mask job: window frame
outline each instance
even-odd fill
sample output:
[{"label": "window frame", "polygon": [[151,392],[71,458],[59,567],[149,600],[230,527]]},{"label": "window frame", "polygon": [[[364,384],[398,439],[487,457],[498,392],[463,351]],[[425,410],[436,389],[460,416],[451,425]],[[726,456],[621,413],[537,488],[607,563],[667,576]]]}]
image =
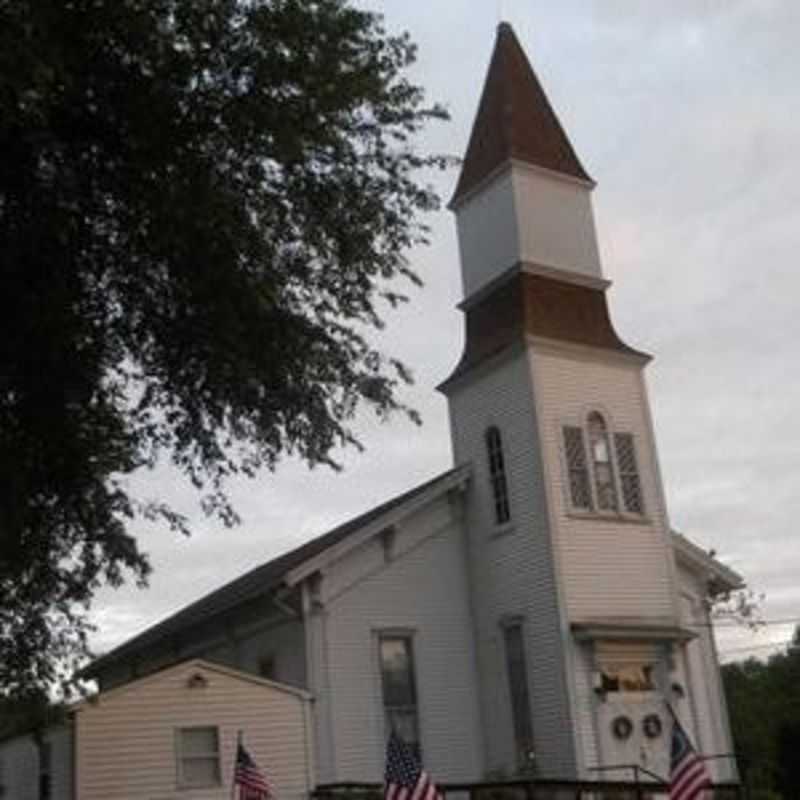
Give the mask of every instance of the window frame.
[{"label": "window frame", "polygon": [[[560,420],[559,449],[564,479],[563,490],[566,506],[570,515],[580,517],[605,518],[635,522],[647,522],[647,505],[640,464],[638,441],[639,435],[631,430],[620,430],[615,427],[610,414],[598,406],[593,406],[583,411],[578,421],[573,418]],[[605,434],[616,507],[616,509],[600,508],[596,477],[594,455],[589,428],[591,416],[598,414],[605,426]],[[579,506],[573,502],[571,480],[572,471],[567,450],[566,433],[568,429],[580,430],[583,450],[584,472],[588,480],[589,507]],[[629,470],[624,473],[627,480],[635,479],[638,489],[639,510],[631,510],[626,500],[618,455],[618,436],[629,437],[635,472]]]},{"label": "window frame", "polygon": [[[568,507],[573,511],[580,513],[593,513],[595,509],[593,483],[586,439],[586,433],[583,426],[570,423],[562,423],[561,428],[560,450],[565,478],[565,491]],[[580,471],[585,480],[586,486],[587,505],[583,506],[575,504],[572,489],[572,472],[578,472],[579,468],[571,465],[569,456],[566,433],[568,430],[577,431],[582,449],[583,465]]]},{"label": "window frame", "polygon": [[[219,725],[188,725],[175,728],[176,779],[178,788],[183,789],[194,789],[215,788],[222,785],[221,740]],[[216,748],[215,752],[186,754],[184,746],[183,734],[189,731],[198,731],[196,730],[210,731],[214,732]],[[213,758],[215,760],[216,772],[216,779],[212,782],[195,782],[188,779],[185,773],[185,762],[189,760],[200,761],[198,760],[209,761]]]},{"label": "window frame", "polygon": [[[420,700],[417,677],[416,662],[415,631],[406,629],[388,629],[376,631],[378,676],[380,691],[380,698],[383,715],[386,739],[393,729],[392,713],[409,713],[413,715],[413,727],[416,741],[408,741],[405,737],[400,736],[421,763],[423,747],[421,731]],[[410,693],[413,700],[413,704],[392,704],[388,702],[387,693],[386,671],[384,667],[383,646],[384,642],[399,642],[403,642],[406,649],[410,687]]]},{"label": "window frame", "polygon": [[[519,615],[501,621],[506,680],[517,769],[524,772],[533,768],[535,764],[536,743],[532,712],[531,697],[524,618]],[[514,633],[518,636],[519,659],[520,663],[515,666],[511,660],[512,650],[510,639]],[[515,686],[515,676],[521,677],[521,686]],[[523,709],[518,705],[517,700],[523,700]]]},{"label": "window frame", "polygon": [[511,502],[505,451],[502,434],[498,425],[492,423],[484,431],[484,442],[489,486],[492,500],[492,517],[495,528],[503,528],[512,524]]},{"label": "window frame", "polygon": [[[631,431],[612,431],[611,437],[613,453],[616,463],[616,473],[619,484],[619,498],[621,510],[628,514],[639,516],[645,516],[647,507],[645,500],[638,453],[636,442],[638,437]],[[628,439],[630,448],[630,456],[633,466],[633,470],[627,469],[623,471],[620,461],[620,441],[624,439]],[[635,483],[639,509],[633,509],[629,507],[629,503],[626,497],[626,484],[625,479],[631,479]]]}]

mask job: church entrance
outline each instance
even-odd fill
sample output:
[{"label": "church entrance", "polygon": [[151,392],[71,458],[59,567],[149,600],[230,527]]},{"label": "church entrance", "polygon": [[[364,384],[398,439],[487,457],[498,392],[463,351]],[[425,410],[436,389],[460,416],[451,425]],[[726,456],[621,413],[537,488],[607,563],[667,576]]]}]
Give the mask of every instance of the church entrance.
[{"label": "church entrance", "polygon": [[669,751],[670,715],[657,678],[662,662],[659,647],[648,643],[636,643],[596,642],[595,647],[598,686],[597,725],[599,752],[604,767],[620,767],[619,772],[612,770],[605,772],[604,778],[634,778],[635,767],[641,768],[640,776],[645,780],[649,772],[663,779],[669,775]]}]

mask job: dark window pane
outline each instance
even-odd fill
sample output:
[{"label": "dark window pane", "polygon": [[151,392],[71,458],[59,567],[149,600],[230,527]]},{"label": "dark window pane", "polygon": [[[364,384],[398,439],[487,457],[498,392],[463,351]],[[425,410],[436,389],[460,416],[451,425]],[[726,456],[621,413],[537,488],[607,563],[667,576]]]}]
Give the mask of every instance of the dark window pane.
[{"label": "dark window pane", "polygon": [[598,508],[602,510],[617,510],[618,506],[609,446],[607,426],[602,416],[596,412],[592,412],[588,418],[588,430],[594,469],[594,477]]},{"label": "dark window pane", "polygon": [[495,520],[497,524],[504,524],[510,520],[510,507],[501,434],[497,427],[493,426],[486,431],[486,441],[490,483],[493,497]]},{"label": "dark window pane", "polygon": [[384,702],[386,706],[402,706],[415,705],[415,694],[411,661],[411,655],[410,640],[405,638],[387,638],[381,640],[381,663],[383,678],[383,684]]},{"label": "dark window pane", "polygon": [[614,438],[618,469],[619,469],[623,503],[625,510],[634,513],[644,513],[644,506],[633,435],[629,433],[616,433]]},{"label": "dark window pane", "polygon": [[384,705],[388,729],[393,730],[405,743],[409,745],[417,757],[421,757],[419,738],[419,724],[414,676],[412,643],[410,637],[398,636],[387,636],[380,639],[380,658]]},{"label": "dark window pane", "polygon": [[514,732],[518,764],[521,768],[532,767],[534,747],[526,662],[522,627],[519,623],[505,627],[504,632],[507,666]]},{"label": "dark window pane", "polygon": [[591,509],[591,495],[589,481],[589,476],[582,429],[576,426],[565,426],[563,430],[564,446],[569,478],[570,500],[573,508],[586,509]]}]

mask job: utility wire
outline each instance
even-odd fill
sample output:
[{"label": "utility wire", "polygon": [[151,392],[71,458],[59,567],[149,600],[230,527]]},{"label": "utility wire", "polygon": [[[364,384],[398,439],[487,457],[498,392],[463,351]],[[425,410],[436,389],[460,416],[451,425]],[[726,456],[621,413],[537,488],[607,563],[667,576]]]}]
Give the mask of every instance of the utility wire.
[{"label": "utility wire", "polygon": [[784,640],[786,641],[775,642],[767,644],[756,645],[744,647],[738,647],[720,651],[720,655],[724,656],[737,653],[743,652],[758,651],[762,650],[786,647],[792,644],[792,640]]},{"label": "utility wire", "polygon": [[749,625],[754,625],[755,627],[796,624],[800,624],[800,617],[795,618],[773,619],[755,619],[747,621],[739,621],[725,618],[721,618],[715,621],[708,623],[687,623],[687,627],[694,627],[703,628],[707,627],[720,628],[736,628]]}]

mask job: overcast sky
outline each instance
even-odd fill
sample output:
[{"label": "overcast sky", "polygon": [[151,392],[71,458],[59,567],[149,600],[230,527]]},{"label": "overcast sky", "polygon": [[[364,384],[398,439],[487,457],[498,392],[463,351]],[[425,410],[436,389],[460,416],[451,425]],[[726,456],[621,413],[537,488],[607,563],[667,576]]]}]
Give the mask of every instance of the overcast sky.
[{"label": "overcast sky", "polygon": [[[794,421],[800,393],[797,253],[800,243],[800,5],[794,0],[679,0],[661,3],[630,0],[388,0],[363,3],[384,13],[389,30],[408,30],[420,49],[412,77],[448,108],[453,120],[430,128],[422,144],[429,150],[463,155],[500,15],[512,23],[584,166],[598,183],[594,198],[599,239],[615,325],[625,341],[656,356],[647,373],[672,524],[745,575],[752,588],[767,595],[762,609],[767,620],[800,620],[800,536],[795,529],[800,513],[800,427]],[[357,425],[367,452],[343,456],[346,469],[340,475],[287,462],[276,472],[236,486],[232,492],[245,524],[231,531],[203,518],[190,491],[168,472],[140,477],[142,492],[166,497],[194,520],[192,539],[141,525],[136,531],[155,568],[149,590],[102,591],[95,608],[95,649],[104,651],[242,572],[452,465],[445,402],[433,389],[457,363],[462,342],[459,265],[452,214],[444,210],[432,217],[432,246],[408,255],[426,284],[405,310],[392,316],[382,345],[413,368],[417,382],[406,398],[424,414],[420,430],[399,417],[384,426],[366,418]],[[793,625],[771,625],[757,635],[723,628],[717,637],[726,658],[769,654],[768,644],[789,638]],[[456,169],[435,179],[445,200],[453,191]]]}]

